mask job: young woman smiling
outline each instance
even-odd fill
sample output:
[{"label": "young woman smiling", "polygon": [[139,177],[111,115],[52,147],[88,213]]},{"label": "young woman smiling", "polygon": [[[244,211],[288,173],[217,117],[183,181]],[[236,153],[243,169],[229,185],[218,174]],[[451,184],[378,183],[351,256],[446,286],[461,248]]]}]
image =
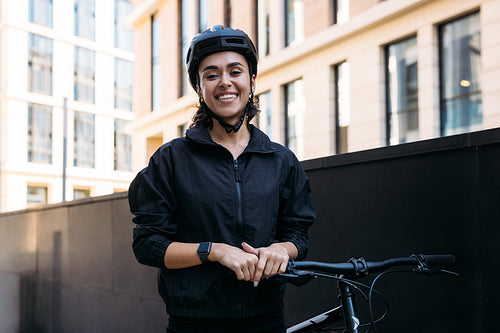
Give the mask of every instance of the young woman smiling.
[{"label": "young woman smiling", "polygon": [[257,54],[253,43],[243,31],[216,26],[194,37],[188,52],[186,62],[191,84],[199,96],[199,106],[186,137],[175,139],[165,144],[152,156],[148,166],[137,174],[129,189],[129,201],[135,224],[133,249],[139,263],[159,268],[158,280],[159,292],[165,301],[169,318],[167,332],[215,332],[219,333],[240,332],[270,333],[285,332],[283,313],[283,300],[284,286],[265,277],[285,270],[289,259],[303,259],[307,250],[307,230],[316,217],[308,179],[295,155],[288,149],[272,141],[249,122],[258,112],[253,101],[257,69]]}]

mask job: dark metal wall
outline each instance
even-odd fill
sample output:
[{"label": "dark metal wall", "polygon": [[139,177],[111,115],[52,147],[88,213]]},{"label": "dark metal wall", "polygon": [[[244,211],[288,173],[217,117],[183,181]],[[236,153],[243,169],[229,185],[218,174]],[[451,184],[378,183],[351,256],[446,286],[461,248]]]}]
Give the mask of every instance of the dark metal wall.
[{"label": "dark metal wall", "polygon": [[[462,275],[458,278],[439,276],[431,278],[401,273],[388,275],[377,285],[392,306],[390,316],[379,328],[378,332],[477,332],[494,331],[500,291],[496,284],[500,277],[496,262],[500,255],[500,129],[486,131],[305,161],[304,166],[310,178],[318,213],[318,222],[311,228],[309,260],[344,261],[352,257],[364,256],[368,260],[378,260],[415,253],[454,253],[459,261],[454,269]],[[162,302],[156,292],[156,274],[154,269],[137,264],[130,249],[132,225],[125,193],[0,215],[0,332],[163,332],[167,320]],[[286,298],[286,321],[291,324],[328,309],[337,304],[335,283],[327,280],[316,280],[300,288],[289,286]]]},{"label": "dark metal wall", "polygon": [[[496,315],[500,309],[498,302],[500,290],[495,283],[500,280],[500,271],[496,265],[500,251],[500,129],[485,131],[366,151],[303,162],[310,178],[318,213],[318,220],[310,232],[310,251],[307,260],[344,261],[352,257],[363,257],[371,261],[417,253],[430,254],[455,254],[458,262],[454,269],[462,275],[458,278],[443,276],[426,277],[403,273],[388,275],[378,285],[391,306],[390,317],[379,326],[381,332],[479,332],[496,330]],[[287,321],[291,323],[328,309],[337,303],[335,282],[316,280],[301,288],[289,287],[287,295]],[[359,296],[358,303],[364,303]]]}]

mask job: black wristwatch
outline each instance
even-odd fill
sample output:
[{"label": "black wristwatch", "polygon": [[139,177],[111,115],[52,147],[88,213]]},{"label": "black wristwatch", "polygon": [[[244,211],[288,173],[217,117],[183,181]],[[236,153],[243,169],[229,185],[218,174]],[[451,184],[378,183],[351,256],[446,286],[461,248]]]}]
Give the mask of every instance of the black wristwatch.
[{"label": "black wristwatch", "polygon": [[210,261],[208,258],[209,255],[211,250],[212,242],[201,242],[199,245],[197,252],[202,263],[209,263]]}]

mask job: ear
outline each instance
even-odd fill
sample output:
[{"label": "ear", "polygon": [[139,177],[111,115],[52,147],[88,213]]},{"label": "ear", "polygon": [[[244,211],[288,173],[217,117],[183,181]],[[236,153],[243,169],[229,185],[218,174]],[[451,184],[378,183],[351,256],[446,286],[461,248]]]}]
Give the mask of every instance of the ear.
[{"label": "ear", "polygon": [[256,86],[256,77],[254,73],[251,78],[251,92],[255,92]]},{"label": "ear", "polygon": [[201,88],[200,90],[198,85],[196,86],[197,94],[198,96],[200,101],[203,102],[204,100],[202,95]]}]

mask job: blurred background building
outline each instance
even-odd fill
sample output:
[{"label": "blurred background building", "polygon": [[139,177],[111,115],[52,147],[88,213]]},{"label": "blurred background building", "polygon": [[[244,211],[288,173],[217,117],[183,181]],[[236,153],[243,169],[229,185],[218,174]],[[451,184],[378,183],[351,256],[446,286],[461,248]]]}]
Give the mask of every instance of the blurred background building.
[{"label": "blurred background building", "polygon": [[134,9],[129,22],[133,25],[135,58],[133,106],[136,119],[128,128],[132,133],[133,171],[141,169],[155,149],[165,142],[182,135],[190,122],[197,103],[197,96],[188,84],[184,64],[186,51],[193,36],[210,26],[221,24],[246,31],[256,43],[260,56],[257,91],[261,113],[256,122],[272,139],[292,148],[301,160],[403,143],[500,126],[500,18],[500,0],[195,0],[133,0]]},{"label": "blurred background building", "polygon": [[221,24],[246,31],[257,45],[260,59],[256,94],[261,112],[254,122],[275,141],[289,147],[303,160],[496,127],[500,127],[500,0],[151,0],[0,0],[0,212],[21,209],[35,205],[125,191],[134,174],[146,165],[149,157],[161,144],[184,134],[191,121],[198,100],[188,83],[184,65],[185,53],[193,36],[213,25]]},{"label": "blurred background building", "polygon": [[126,123],[133,120],[132,104],[133,68],[133,45],[132,30],[125,25],[125,21],[132,11],[132,2],[124,0],[0,0],[0,212],[26,208],[33,205],[51,203],[127,190],[131,177],[131,139],[123,130]]}]

